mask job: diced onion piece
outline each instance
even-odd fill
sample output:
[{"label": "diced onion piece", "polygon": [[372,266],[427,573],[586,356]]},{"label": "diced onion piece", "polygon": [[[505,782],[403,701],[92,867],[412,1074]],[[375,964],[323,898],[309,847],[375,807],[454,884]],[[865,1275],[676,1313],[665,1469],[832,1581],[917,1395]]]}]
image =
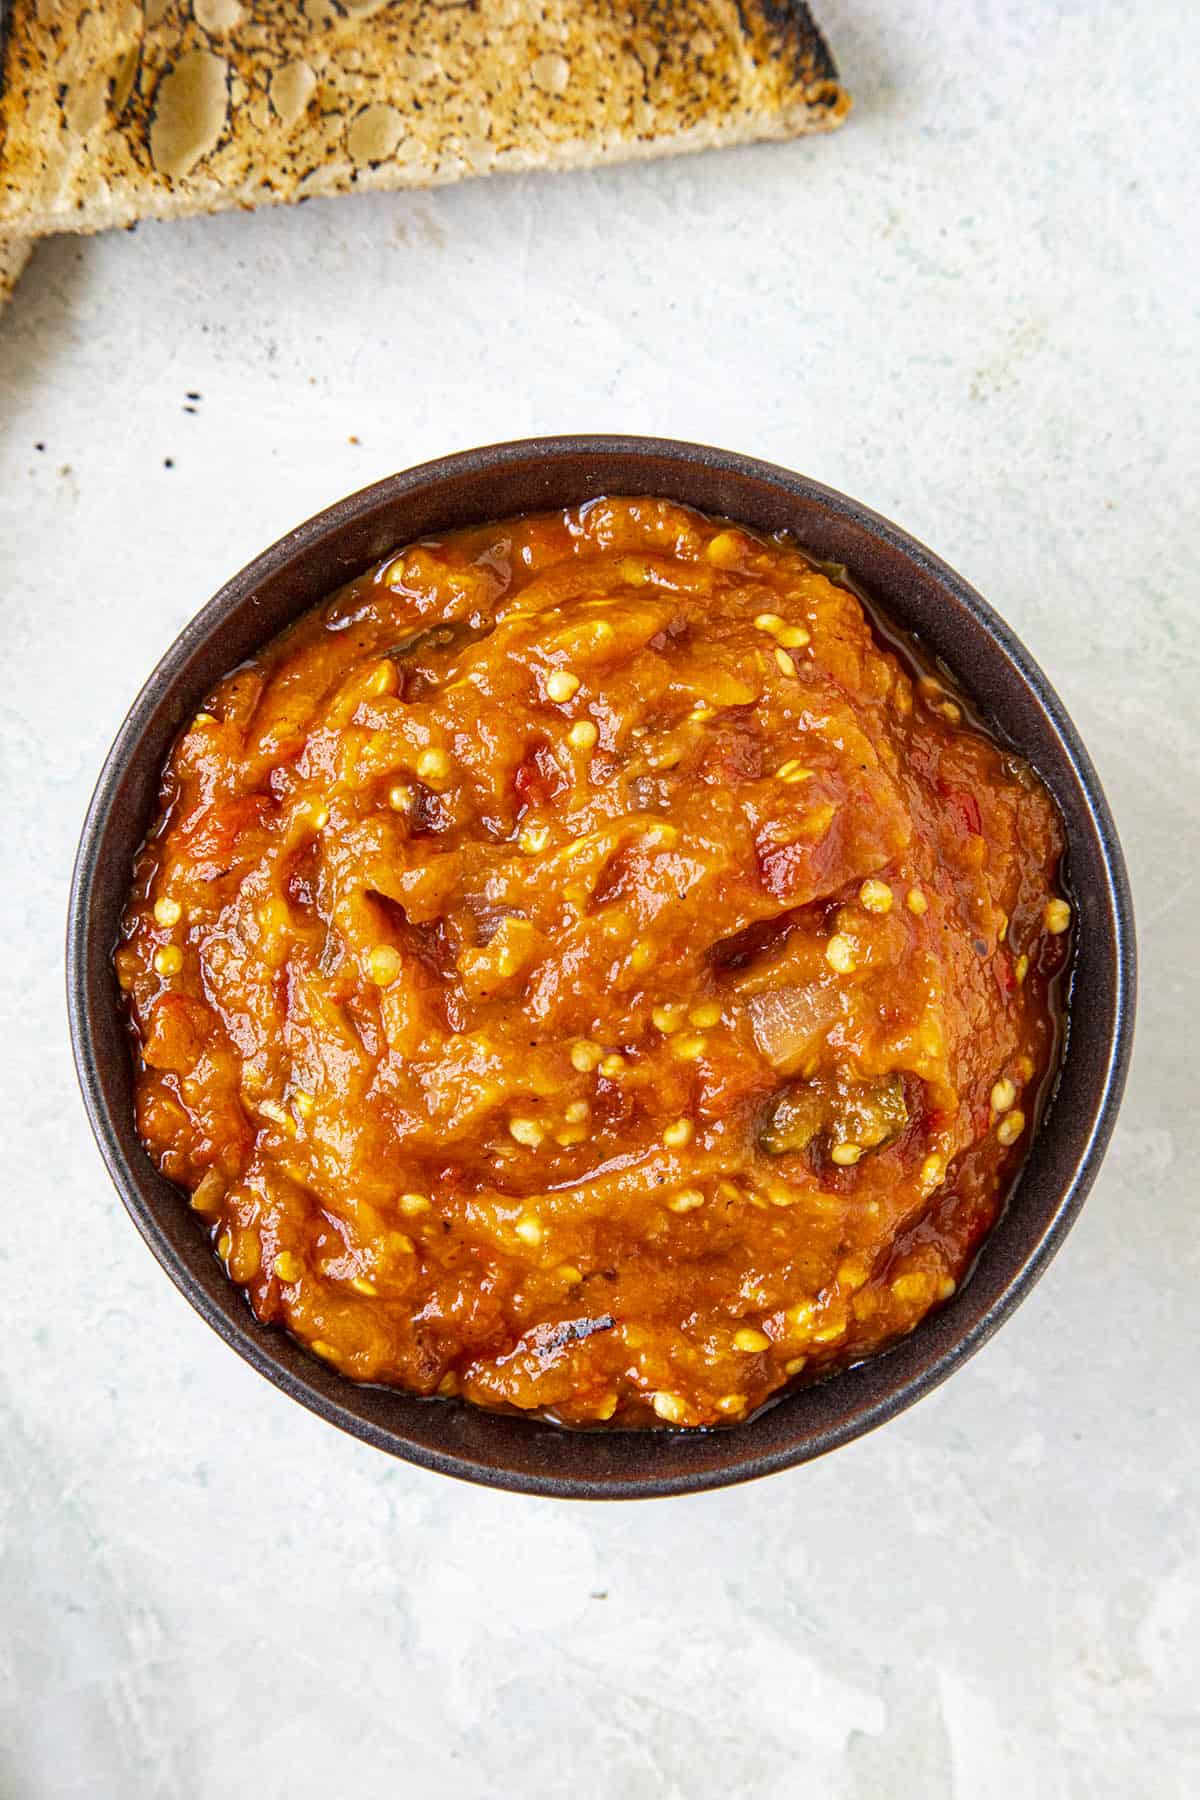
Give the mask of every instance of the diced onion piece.
[{"label": "diced onion piece", "polygon": [[782,987],[767,990],[748,996],[747,1003],[756,1044],[761,1054],[775,1069],[786,1074],[794,1071],[819,1050],[831,1025],[840,1012],[837,996],[814,984],[803,987]]}]

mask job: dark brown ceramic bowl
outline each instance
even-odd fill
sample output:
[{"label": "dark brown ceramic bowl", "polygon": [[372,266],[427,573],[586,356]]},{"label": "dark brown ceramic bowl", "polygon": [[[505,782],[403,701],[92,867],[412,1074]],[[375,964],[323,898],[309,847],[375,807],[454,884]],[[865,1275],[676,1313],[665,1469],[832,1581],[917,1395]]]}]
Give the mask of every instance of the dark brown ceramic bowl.
[{"label": "dark brown ceramic bowl", "polygon": [[[862,505],[797,474],[728,452],[667,440],[572,436],[477,449],[398,474],[342,501],[283,538],[224,586],[170,648],[140,693],[105,763],[83,830],[70,901],[67,984],[73,1045],[85,1103],[104,1158],[134,1222],[175,1283],[228,1344],[287,1393],[342,1429],[429,1469],[500,1487],[560,1497],[625,1498],[692,1492],[750,1479],[809,1460],[866,1432],[934,1388],[982,1344],[1027,1294],[1064,1238],[1096,1174],[1115,1120],[1131,1045],[1135,999],[1135,941],[1127,878],[1111,817],[1091,762],[1060,700],[1021,643],[973,590],[926,549]],[[973,1273],[952,1300],[891,1351],[778,1401],[747,1423],[711,1432],[569,1432],[544,1423],[349,1382],[276,1329],[262,1327],[220,1268],[183,1195],[156,1172],[134,1133],[131,1056],[111,960],[135,853],[154,813],[161,767],[176,734],[213,683],[299,614],[399,544],[430,534],[531,510],[562,507],[602,493],[664,495],[769,533],[785,528],[815,556],[844,564],[856,583],[948,666],[994,730],[1033,761],[1067,822],[1069,879],[1078,917],[1066,1042],[1057,1085],[1007,1209],[983,1247]]]}]

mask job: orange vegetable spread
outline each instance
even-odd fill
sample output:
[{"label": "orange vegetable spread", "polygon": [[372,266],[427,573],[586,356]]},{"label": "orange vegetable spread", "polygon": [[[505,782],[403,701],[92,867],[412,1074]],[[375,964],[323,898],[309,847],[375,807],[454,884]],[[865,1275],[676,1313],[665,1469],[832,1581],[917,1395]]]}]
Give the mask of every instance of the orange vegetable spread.
[{"label": "orange vegetable spread", "polygon": [[877,1352],[954,1291],[999,1210],[1056,1049],[1056,993],[1072,911],[1054,888],[1063,838],[1051,800],[1027,766],[988,738],[851,592],[791,547],[657,499],[599,499],[563,513],[505,521],[407,547],[305,616],[219,685],[178,742],[164,774],[161,814],[139,858],[116,961],[136,1041],[138,1130],[163,1173],[187,1189],[225,1267],[263,1321],[277,1321],[349,1377],[587,1424],[706,1426],[743,1419],[777,1390]]}]

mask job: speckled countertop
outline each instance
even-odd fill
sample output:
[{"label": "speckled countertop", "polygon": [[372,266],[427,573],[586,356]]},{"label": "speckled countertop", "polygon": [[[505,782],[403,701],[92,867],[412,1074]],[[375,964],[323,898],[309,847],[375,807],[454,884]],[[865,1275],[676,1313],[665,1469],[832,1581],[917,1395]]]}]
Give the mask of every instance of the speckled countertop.
[{"label": "speckled countertop", "polygon": [[[1196,888],[1200,873],[1195,344],[1184,358],[1198,265],[1186,183],[1196,11],[1166,0],[1137,26],[1115,5],[969,6],[828,0],[820,8],[858,111],[837,137],[589,176],[504,179],[424,196],[362,198],[43,246],[0,323],[0,742],[6,834],[3,920],[5,1223],[0,1235],[0,1792],[7,1800],[439,1795],[864,1800],[1182,1800],[1200,1791],[1200,1467]],[[1144,984],[1138,1052],[1115,1146],[1079,1225],[1043,1283],[995,1341],[938,1393],[882,1431],[807,1469],[714,1497],[590,1509],[473,1491],[405,1467],[337,1434],[272,1390],[206,1331],[141,1247],[103,1173],[76,1099],[63,1019],[61,938],[68,870],[91,779],[139,679],[187,616],[251,553],[333,497],[421,457],[498,437],[561,429],[643,429],[728,444],[794,465],[861,496],[935,546],[1001,608],[1050,672],[1093,749],[1125,838],[1139,906]]]}]

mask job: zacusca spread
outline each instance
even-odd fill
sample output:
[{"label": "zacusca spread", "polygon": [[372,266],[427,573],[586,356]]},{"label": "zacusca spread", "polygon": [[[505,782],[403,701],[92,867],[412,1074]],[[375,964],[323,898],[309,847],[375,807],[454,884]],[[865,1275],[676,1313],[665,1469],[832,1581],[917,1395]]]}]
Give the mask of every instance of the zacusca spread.
[{"label": "zacusca spread", "polygon": [[1027,765],[990,740],[849,589],[791,547],[661,500],[602,498],[558,514],[509,520],[409,546],[305,616],[217,686],[177,743],[164,774],[160,816],[139,858],[116,961],[136,1041],[138,1130],[161,1170],[187,1189],[225,1267],[263,1321],[277,1321],[348,1377],[586,1424],[736,1423],[780,1389],[877,1352],[954,1291],[1001,1206],[1057,1045],[1055,992],[1072,912],[1055,885],[1063,839],[1054,806]]}]

